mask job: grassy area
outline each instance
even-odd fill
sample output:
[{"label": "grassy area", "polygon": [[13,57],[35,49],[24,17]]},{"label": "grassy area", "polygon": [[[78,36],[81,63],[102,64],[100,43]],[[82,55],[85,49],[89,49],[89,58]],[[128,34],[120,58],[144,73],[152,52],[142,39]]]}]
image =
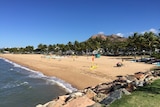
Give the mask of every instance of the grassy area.
[{"label": "grassy area", "polygon": [[160,107],[160,78],[159,80],[155,80],[151,85],[149,85],[142,87],[139,88],[135,91],[131,93],[133,94],[126,96],[128,95],[123,95],[123,97],[121,99],[117,100],[108,107]]}]

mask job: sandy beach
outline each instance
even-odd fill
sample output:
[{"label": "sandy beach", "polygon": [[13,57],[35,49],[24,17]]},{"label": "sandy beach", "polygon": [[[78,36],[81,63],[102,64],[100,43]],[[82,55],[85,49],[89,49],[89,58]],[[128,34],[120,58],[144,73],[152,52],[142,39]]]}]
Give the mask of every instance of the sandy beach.
[{"label": "sandy beach", "polygon": [[[45,75],[50,76],[54,76],[63,80],[69,83],[74,87],[78,89],[83,89],[90,86],[95,86],[101,83],[106,82],[110,82],[117,78],[116,77],[116,76],[121,75],[131,75],[137,72],[143,71],[141,72],[143,72],[148,70],[154,67],[155,65],[128,61],[124,60],[123,63],[121,57],[114,57],[102,56],[99,58],[94,58],[94,61],[92,61],[92,56],[65,56],[63,57],[49,56],[30,54],[0,54],[0,57],[2,57],[10,60],[24,66],[37,71],[41,72]],[[124,66],[120,67],[116,67],[116,62],[122,62]]]}]

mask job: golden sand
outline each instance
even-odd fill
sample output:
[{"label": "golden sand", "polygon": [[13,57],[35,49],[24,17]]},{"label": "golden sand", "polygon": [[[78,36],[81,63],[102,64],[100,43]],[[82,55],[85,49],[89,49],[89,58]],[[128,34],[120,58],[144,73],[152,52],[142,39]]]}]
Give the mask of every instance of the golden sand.
[{"label": "golden sand", "polygon": [[[91,56],[77,56],[79,57],[73,56],[58,57],[56,56],[49,56],[30,54],[1,54],[0,57],[6,58],[12,61],[29,68],[43,73],[45,75],[50,76],[54,76],[63,80],[69,83],[74,87],[78,89],[83,89],[90,86],[95,86],[98,84],[105,82],[110,82],[114,80],[118,75],[131,75],[135,73],[135,72],[146,71],[154,67],[154,65],[150,64],[138,63],[129,61],[125,61],[124,59],[123,63],[121,57],[114,57],[102,56],[99,58],[94,58],[94,62]],[[121,67],[116,67],[117,62],[122,62],[123,66]]]}]

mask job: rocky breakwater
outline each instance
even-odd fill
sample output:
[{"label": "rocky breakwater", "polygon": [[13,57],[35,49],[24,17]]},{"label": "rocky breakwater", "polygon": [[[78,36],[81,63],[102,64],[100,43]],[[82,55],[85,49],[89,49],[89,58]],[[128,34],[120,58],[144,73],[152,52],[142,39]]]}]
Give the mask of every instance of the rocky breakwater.
[{"label": "rocky breakwater", "polygon": [[144,72],[138,72],[133,75],[121,76],[117,76],[117,79],[112,82],[108,83],[104,83],[100,84],[95,87],[89,87],[83,90],[79,90],[75,92],[61,96],[60,96],[52,101],[49,102],[43,105],[41,104],[40,104],[35,107],[96,107],[107,106],[113,102],[118,99],[120,99],[123,94],[128,95],[130,95],[132,91],[134,91],[137,87],[141,87],[145,85],[149,84],[154,80],[160,77],[160,69],[155,69],[155,70]]}]

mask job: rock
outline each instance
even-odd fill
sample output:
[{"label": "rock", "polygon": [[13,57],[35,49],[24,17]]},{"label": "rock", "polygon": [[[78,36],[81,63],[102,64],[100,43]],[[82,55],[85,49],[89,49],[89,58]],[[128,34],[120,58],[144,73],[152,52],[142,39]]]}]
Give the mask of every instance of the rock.
[{"label": "rock", "polygon": [[121,90],[123,94],[128,95],[132,94],[124,88],[121,89]]},{"label": "rock", "polygon": [[106,83],[98,85],[93,89],[94,92],[99,93],[103,93],[108,94],[110,91],[113,84],[113,83],[104,84]]},{"label": "rock", "polygon": [[102,104],[98,103],[96,103],[90,106],[86,106],[89,107],[103,107]]},{"label": "rock", "polygon": [[48,102],[45,104],[43,105],[39,104],[35,107],[54,107],[52,106],[56,107],[55,106],[54,104],[57,102],[54,100],[49,102]]},{"label": "rock", "polygon": [[45,107],[63,107],[63,106],[65,103],[65,101],[60,99],[56,100],[58,101],[52,101]]},{"label": "rock", "polygon": [[143,80],[137,80],[133,82],[132,81],[132,85],[134,85],[136,87],[141,87],[145,85],[145,81]]},{"label": "rock", "polygon": [[[93,105],[95,102],[90,99],[86,96],[84,94],[84,96],[76,98],[73,100],[64,105],[63,107],[85,107]],[[53,105],[53,107],[54,107],[54,106]]]},{"label": "rock", "polygon": [[57,102],[53,102],[55,103],[51,103],[45,107],[63,107],[63,103]]},{"label": "rock", "polygon": [[41,107],[63,107],[63,106],[65,103],[66,98],[70,95],[63,95],[65,96],[60,96],[56,99],[47,103]]},{"label": "rock", "polygon": [[95,92],[90,89],[89,88],[86,92],[86,96],[90,99],[94,99],[92,98],[97,95]]},{"label": "rock", "polygon": [[155,77],[160,76],[160,70],[158,69],[159,70],[154,69],[156,70],[152,71],[153,76]]},{"label": "rock", "polygon": [[[136,80],[136,77],[133,75],[127,75],[126,77],[127,81],[126,79],[127,83],[132,83],[131,82]],[[130,82],[128,82],[128,81],[129,81]]]},{"label": "rock", "polygon": [[139,83],[139,80],[136,80],[131,83],[131,84],[135,86],[136,87],[138,87]]},{"label": "rock", "polygon": [[148,75],[152,75],[152,72],[154,71],[146,71],[145,74]]},{"label": "rock", "polygon": [[[55,104],[58,102],[54,101],[50,101],[46,106],[43,107],[58,107],[58,104]],[[62,107],[62,105],[61,103],[59,107]]]},{"label": "rock", "polygon": [[132,81],[128,80],[125,81],[128,83],[132,83]]},{"label": "rock", "polygon": [[154,77],[150,75],[151,76],[147,76],[144,81],[147,83],[152,80],[154,79]]},{"label": "rock", "polygon": [[139,85],[139,87],[143,87],[144,85],[144,81],[139,81],[138,87]]},{"label": "rock", "polygon": [[94,96],[93,100],[96,102],[101,102],[105,97],[106,99],[107,95],[102,93],[99,93],[95,96]]},{"label": "rock", "polygon": [[108,105],[114,102],[116,99],[111,97],[109,97],[105,99],[101,102],[99,103],[101,104]]},{"label": "rock", "polygon": [[117,90],[113,92],[108,96],[110,97],[118,99],[120,99],[122,94],[121,90]]},{"label": "rock", "polygon": [[[145,74],[143,78],[140,79],[140,81],[145,81],[145,79],[151,76],[151,75]],[[154,76],[152,76],[152,77],[153,77]]]},{"label": "rock", "polygon": [[35,107],[45,107],[43,105],[39,104]]},{"label": "rock", "polygon": [[84,95],[82,92],[74,92],[76,93],[72,93],[70,96],[73,98],[75,98],[80,97]]},{"label": "rock", "polygon": [[145,76],[143,72],[137,72],[137,74],[136,72],[134,76],[139,80],[143,78]]},{"label": "rock", "polygon": [[121,84],[116,84],[112,86],[111,91],[114,91],[121,88],[122,87]]},{"label": "rock", "polygon": [[120,99],[122,94],[121,90],[117,90],[115,91],[110,93],[110,95],[101,101],[100,104],[108,105],[115,101],[115,100]]},{"label": "rock", "polygon": [[136,89],[135,88],[135,87],[132,83],[128,83],[128,85],[124,88],[128,91],[131,92]]},{"label": "rock", "polygon": [[126,77],[119,75],[117,76],[118,80],[117,78],[114,82],[120,82],[121,83],[126,82]]},{"label": "rock", "polygon": [[84,93],[80,92],[73,92],[75,93],[71,93],[65,100],[65,102],[71,101],[72,100],[78,97],[80,97],[84,95]]},{"label": "rock", "polygon": [[64,96],[59,96],[58,99],[64,101],[65,101],[68,96],[69,98],[69,95],[62,95]]},{"label": "rock", "polygon": [[160,76],[160,70],[155,70],[154,73],[155,71],[155,75]]}]

